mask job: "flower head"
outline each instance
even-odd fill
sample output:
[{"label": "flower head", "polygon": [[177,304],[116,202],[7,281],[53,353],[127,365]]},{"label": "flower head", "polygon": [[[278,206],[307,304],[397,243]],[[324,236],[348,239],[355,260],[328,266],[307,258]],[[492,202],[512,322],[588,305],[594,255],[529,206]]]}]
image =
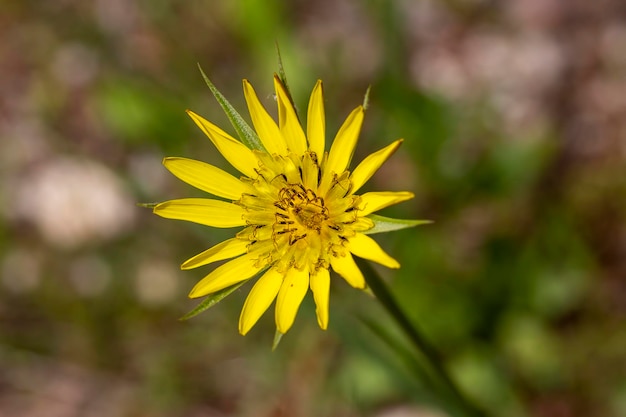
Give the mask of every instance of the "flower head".
[{"label": "flower head", "polygon": [[421,222],[390,219],[371,214],[381,209],[412,198],[411,192],[370,192],[360,195],[355,194],[400,145],[402,140],[398,140],[367,157],[350,172],[349,167],[364,117],[364,106],[359,106],[351,112],[337,133],[329,151],[325,153],[325,116],[323,104],[322,82],[318,81],[312,92],[308,106],[306,134],[301,125],[284,84],[276,75],[274,81],[278,106],[278,124],[274,121],[260,102],[251,84],[245,79],[242,87],[256,134],[241,119],[235,122],[256,146],[249,147],[190,110],[188,114],[230,164],[243,174],[237,178],[214,166],[199,161],[176,157],[163,159],[165,167],[182,180],[221,199],[188,198],[163,202],[154,207],[154,213],[162,217],[183,220],[220,228],[243,227],[234,237],[218,244],[184,262],[181,269],[191,269],[217,261],[230,259],[198,282],[188,296],[195,298],[215,294],[259,275],[244,304],[239,321],[239,332],[245,335],[276,298],[275,317],[278,333],[285,334],[292,325],[298,309],[309,287],[314,295],[318,324],[323,329],[327,328],[331,268],[352,286],[359,289],[367,288],[364,277],[354,260],[353,255],[379,263],[390,268],[399,268],[399,263],[383,251],[368,234],[416,225]]}]

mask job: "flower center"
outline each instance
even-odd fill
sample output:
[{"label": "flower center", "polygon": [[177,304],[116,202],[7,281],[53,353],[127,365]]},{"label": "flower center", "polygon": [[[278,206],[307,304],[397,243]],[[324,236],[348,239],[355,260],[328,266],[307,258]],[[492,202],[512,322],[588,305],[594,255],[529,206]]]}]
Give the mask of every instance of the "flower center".
[{"label": "flower center", "polygon": [[278,195],[279,200],[275,202],[277,221],[275,225],[275,232],[279,234],[286,233],[290,234],[289,244],[293,244],[298,240],[306,237],[307,233],[314,231],[319,234],[325,221],[329,218],[328,208],[324,204],[324,200],[316,195],[312,190],[306,188],[300,184],[289,184],[280,190]]}]

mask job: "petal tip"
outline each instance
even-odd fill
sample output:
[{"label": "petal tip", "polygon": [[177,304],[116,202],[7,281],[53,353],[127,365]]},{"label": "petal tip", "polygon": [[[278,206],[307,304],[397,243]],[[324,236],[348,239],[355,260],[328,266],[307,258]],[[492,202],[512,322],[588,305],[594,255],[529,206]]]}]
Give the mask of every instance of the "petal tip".
[{"label": "petal tip", "polygon": [[244,336],[251,330],[251,326],[245,326],[241,319],[238,327],[238,328],[240,335]]},{"label": "petal tip", "polygon": [[159,211],[169,202],[167,201],[163,202],[158,203],[151,207],[153,211],[153,213],[159,215]]},{"label": "petal tip", "polygon": [[209,294],[206,291],[198,289],[197,286],[193,288],[188,295],[188,298],[193,299],[202,297]]}]

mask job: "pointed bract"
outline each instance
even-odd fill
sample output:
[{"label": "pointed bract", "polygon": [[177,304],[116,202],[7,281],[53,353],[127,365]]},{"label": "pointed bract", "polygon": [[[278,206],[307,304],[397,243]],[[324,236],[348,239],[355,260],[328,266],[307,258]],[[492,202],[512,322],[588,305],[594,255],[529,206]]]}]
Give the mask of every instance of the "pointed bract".
[{"label": "pointed bract", "polygon": [[373,234],[399,230],[427,224],[434,223],[430,220],[420,220],[398,219],[391,218],[373,214],[369,214],[365,219],[372,221],[372,227],[363,230],[363,234]]},{"label": "pointed bract", "polygon": [[251,149],[256,150],[263,150],[263,147],[257,135],[228,101],[214,85],[206,75],[199,64],[198,67],[205,82],[222,108],[244,144]]}]

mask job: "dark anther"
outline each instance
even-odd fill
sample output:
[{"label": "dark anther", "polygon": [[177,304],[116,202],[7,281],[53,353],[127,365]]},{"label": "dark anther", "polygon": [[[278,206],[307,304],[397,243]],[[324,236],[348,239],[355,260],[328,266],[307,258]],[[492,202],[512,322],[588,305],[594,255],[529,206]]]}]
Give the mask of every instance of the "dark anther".
[{"label": "dark anther", "polygon": [[296,243],[297,241],[302,239],[306,237],[307,235],[305,232],[304,234],[297,236],[291,236],[290,238],[289,245],[292,245]]}]

